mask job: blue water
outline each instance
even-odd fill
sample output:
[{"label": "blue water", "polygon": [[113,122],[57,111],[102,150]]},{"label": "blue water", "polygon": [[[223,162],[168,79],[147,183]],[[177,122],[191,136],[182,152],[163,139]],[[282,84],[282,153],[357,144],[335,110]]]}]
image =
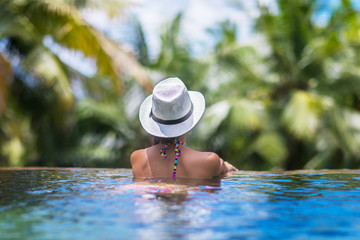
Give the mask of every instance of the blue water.
[{"label": "blue water", "polygon": [[133,181],[131,171],[127,169],[112,170],[108,169],[50,169],[4,170],[0,171],[0,239],[360,239],[360,171],[325,171],[273,173],[269,172],[239,172],[221,179],[211,181],[181,180],[167,184],[162,180],[143,182]]}]

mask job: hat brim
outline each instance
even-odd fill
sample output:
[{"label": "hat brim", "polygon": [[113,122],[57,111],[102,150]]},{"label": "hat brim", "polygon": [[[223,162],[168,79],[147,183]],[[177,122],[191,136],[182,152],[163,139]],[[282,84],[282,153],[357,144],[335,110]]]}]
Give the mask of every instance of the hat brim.
[{"label": "hat brim", "polygon": [[193,112],[191,116],[187,119],[181,123],[168,125],[169,124],[162,124],[154,121],[150,114],[152,106],[152,94],[146,98],[143,102],[140,107],[139,114],[139,118],[142,126],[150,135],[163,138],[171,138],[180,136],[188,132],[198,123],[202,116],[204,112],[205,108],[205,100],[203,96],[200,92],[192,91],[188,91],[191,100],[193,104]]}]

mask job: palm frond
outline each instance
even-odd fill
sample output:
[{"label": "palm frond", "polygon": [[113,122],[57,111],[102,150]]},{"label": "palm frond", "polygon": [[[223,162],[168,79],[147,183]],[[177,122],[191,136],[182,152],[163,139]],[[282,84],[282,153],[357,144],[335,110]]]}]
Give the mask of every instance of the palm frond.
[{"label": "palm frond", "polygon": [[24,157],[25,151],[25,147],[21,140],[19,136],[13,135],[2,147],[2,149],[0,149],[0,152],[8,158],[9,165],[13,167],[19,167],[23,166],[23,162],[21,161]]},{"label": "palm frond", "polygon": [[251,147],[252,151],[257,152],[260,156],[274,167],[278,167],[279,168],[283,166],[283,162],[288,154],[288,152],[286,144],[283,138],[279,133],[275,132],[265,132],[261,134],[260,134],[252,145]]},{"label": "palm frond", "polygon": [[84,99],[79,101],[76,107],[77,118],[79,121],[90,120],[94,120],[98,122],[106,125],[113,129],[119,134],[126,139],[130,139],[134,138],[134,132],[130,129],[125,116],[124,108],[120,106],[113,104],[97,102],[93,100],[89,99]]},{"label": "palm frond", "polygon": [[68,4],[70,6],[74,6],[79,9],[88,9],[101,10],[106,12],[108,16],[113,17],[119,16],[124,14],[124,9],[135,4],[130,1],[124,0],[104,0],[100,1],[96,0],[86,0],[82,1],[76,0],[64,0],[66,1],[58,0],[55,1],[51,0],[44,0],[56,6],[57,3],[60,8],[63,8],[64,3]]},{"label": "palm frond", "polygon": [[124,50],[120,45],[105,37],[104,34],[94,28],[85,21],[75,6],[62,1],[41,1],[34,3],[29,1],[26,5],[17,6],[19,11],[26,11],[25,18],[32,24],[34,31],[39,37],[37,42],[42,43],[43,38],[51,36],[54,42],[71,50],[80,51],[87,57],[96,59],[98,73],[108,77],[112,80],[114,88],[119,92],[123,91],[122,82],[124,78],[124,74],[130,75],[147,89],[150,85],[146,74],[140,65],[132,55]]},{"label": "palm frond", "polygon": [[252,101],[245,99],[238,99],[238,100],[231,102],[231,110],[230,121],[233,126],[240,129],[248,131],[250,130],[255,131],[260,130],[263,126],[262,122],[263,122],[265,116],[264,107],[262,103],[258,101]]},{"label": "palm frond", "polygon": [[202,120],[197,128],[199,129],[199,135],[200,135],[202,139],[207,139],[215,132],[216,132],[219,126],[228,116],[230,112],[231,106],[227,101],[223,101],[212,105],[207,108],[205,112]]},{"label": "palm frond", "polygon": [[[111,57],[115,71],[116,75],[121,78],[125,75],[129,75],[131,77],[144,88],[147,93],[152,92],[153,84],[150,80],[144,68],[141,66],[132,53],[125,51],[121,46],[121,45],[110,40],[105,38],[101,38],[101,45],[107,55]],[[99,60],[103,58],[98,58]]]},{"label": "palm frond", "polygon": [[[303,168],[306,169],[317,169],[332,168],[334,167],[339,168],[339,166],[332,166],[333,164],[336,153],[339,149],[338,142],[335,135],[331,133],[332,132],[327,130],[329,129],[325,129],[321,131],[319,135],[316,139],[316,145],[315,143],[316,152],[313,157],[309,159],[306,163]],[[339,159],[335,159],[338,161],[339,163]]]},{"label": "palm frond", "polygon": [[317,98],[303,91],[294,91],[289,102],[285,107],[282,117],[282,122],[291,133],[296,137],[300,139],[311,139],[314,137],[317,130],[320,124],[320,119],[322,112],[322,105],[321,101]]},{"label": "palm frond", "polygon": [[69,77],[60,60],[51,52],[47,49],[40,45],[32,49],[26,56],[23,62],[24,67],[28,72],[32,72],[35,76],[44,81],[45,85],[49,86],[53,86],[55,91],[58,95],[61,100],[63,106],[69,109],[73,104],[74,99],[72,90],[71,86],[69,82]]},{"label": "palm frond", "polygon": [[146,40],[144,31],[142,26],[137,18],[133,18],[133,20],[132,22],[134,26],[134,31],[136,36],[134,42],[135,40],[135,44],[137,52],[137,60],[144,66],[148,66],[150,65],[150,61],[147,43]]},{"label": "palm frond", "polygon": [[12,10],[11,6],[3,4],[0,14],[0,38],[11,37],[17,37],[21,39],[26,42],[30,42],[37,41],[41,40],[41,38],[37,32],[35,27],[33,25],[29,20],[29,19],[24,16],[13,11]]},{"label": "palm frond", "polygon": [[305,48],[302,54],[302,56],[299,62],[299,68],[304,69],[311,64],[317,65],[323,62],[327,59],[334,56],[344,50],[344,45],[340,41],[339,37],[334,33],[329,36],[316,38],[311,41]]},{"label": "palm frond", "polygon": [[178,14],[171,22],[165,25],[163,31],[161,35],[161,48],[159,56],[156,63],[152,66],[157,68],[166,72],[179,71],[179,70],[184,62],[190,61],[190,56],[188,47],[185,40],[181,37],[180,32],[181,26],[182,14]]},{"label": "palm frond", "polygon": [[329,123],[337,140],[337,145],[347,153],[353,156],[357,156],[360,152],[360,127],[359,123],[360,117],[360,113],[356,111],[335,107],[330,110],[328,114],[329,118]]}]

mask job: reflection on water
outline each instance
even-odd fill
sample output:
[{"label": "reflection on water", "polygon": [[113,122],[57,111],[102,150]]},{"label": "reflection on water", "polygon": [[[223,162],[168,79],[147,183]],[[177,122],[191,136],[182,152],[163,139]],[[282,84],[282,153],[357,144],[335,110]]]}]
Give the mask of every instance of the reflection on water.
[{"label": "reflection on water", "polygon": [[209,181],[194,179],[181,179],[174,181],[163,179],[142,180],[132,179],[131,171],[126,169],[45,169],[9,170],[1,169],[0,174],[0,239],[280,239],[334,239],[357,239],[360,235],[360,171],[318,172],[287,172],[281,173],[259,172],[239,172],[221,179],[216,179]]}]

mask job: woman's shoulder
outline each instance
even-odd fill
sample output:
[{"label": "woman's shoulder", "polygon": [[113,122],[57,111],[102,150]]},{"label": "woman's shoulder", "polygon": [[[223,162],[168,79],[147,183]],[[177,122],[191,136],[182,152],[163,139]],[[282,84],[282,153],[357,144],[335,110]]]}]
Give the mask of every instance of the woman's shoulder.
[{"label": "woman's shoulder", "polygon": [[140,150],[136,150],[131,154],[130,159],[132,163],[138,161],[140,159],[144,159],[144,156],[146,156],[146,149],[138,149]]},{"label": "woman's shoulder", "polygon": [[220,158],[216,153],[212,152],[202,152],[193,150],[195,154],[199,157],[200,157],[201,160],[210,162],[219,161]]},{"label": "woman's shoulder", "polygon": [[211,175],[213,176],[217,175],[219,169],[221,165],[221,159],[216,153],[212,152],[204,152],[194,151],[194,154],[192,159],[195,160],[198,164],[202,166],[202,169],[209,173],[213,174]]},{"label": "woman's shoulder", "polygon": [[131,163],[134,176],[138,177],[142,177],[146,171],[147,167],[147,158],[146,149],[141,149],[133,152],[130,157],[130,161]]},{"label": "woman's shoulder", "polygon": [[216,153],[212,152],[207,152],[205,153],[206,159],[205,157],[206,164],[210,166],[215,169],[218,169],[221,164],[221,159]]},{"label": "woman's shoulder", "polygon": [[235,171],[239,170],[237,169],[233,166],[219,157],[216,153],[212,152],[197,152],[198,156],[199,162],[202,166],[203,170],[208,173],[212,173],[212,176],[219,176],[224,174],[230,171]]}]

